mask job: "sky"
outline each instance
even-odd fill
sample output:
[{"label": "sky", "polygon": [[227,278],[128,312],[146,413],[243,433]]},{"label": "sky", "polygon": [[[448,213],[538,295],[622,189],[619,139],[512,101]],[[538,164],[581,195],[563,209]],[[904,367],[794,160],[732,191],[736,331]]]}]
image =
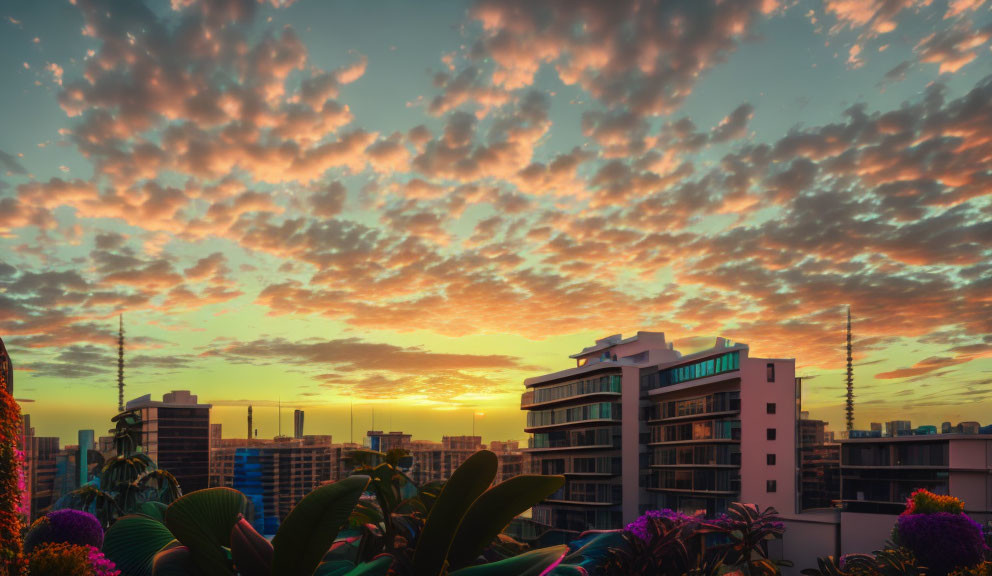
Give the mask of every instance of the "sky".
[{"label": "sky", "polygon": [[211,404],[227,438],[245,434],[245,406],[252,402],[260,437],[278,433],[278,404],[288,432],[295,407],[306,410],[306,432],[356,440],[373,425],[427,439],[476,431],[485,439],[524,439],[520,405],[524,378],[573,366],[568,356],[610,334],[660,330],[684,353],[708,347],[718,335],[749,344],[752,356],[795,358],[804,386],[803,408],[841,430],[843,421],[846,306],[854,312],[856,426],[901,418],[925,425],[976,419],[988,424],[992,375],[992,1],[978,0],[690,0],[683,1],[499,0],[418,2],[25,0],[0,2],[0,333],[16,366],[15,391],[38,433],[74,443],[77,428],[107,430],[117,406],[116,342],[119,313],[125,315],[127,398],[185,388]]}]

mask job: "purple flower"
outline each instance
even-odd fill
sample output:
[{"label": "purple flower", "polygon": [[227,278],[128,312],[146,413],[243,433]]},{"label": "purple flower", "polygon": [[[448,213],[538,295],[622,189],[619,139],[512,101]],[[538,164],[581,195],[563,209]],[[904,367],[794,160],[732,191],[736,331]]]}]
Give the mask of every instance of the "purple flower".
[{"label": "purple flower", "polygon": [[969,518],[966,514],[954,514],[943,512],[928,514],[912,514],[899,517],[897,523],[897,535],[899,543],[912,551],[921,565],[928,566],[930,576],[943,576],[956,568],[977,565],[982,559],[986,548],[980,526]]},{"label": "purple flower", "polygon": [[664,518],[678,525],[693,525],[698,523],[699,519],[693,516],[689,516],[669,509],[661,510],[647,510],[645,514],[626,526],[626,531],[631,533],[646,541],[651,540],[651,532],[648,527],[652,518]]},{"label": "purple flower", "polygon": [[29,554],[36,546],[46,543],[66,543],[92,546],[98,549],[102,547],[104,536],[102,527],[98,519],[90,513],[77,510],[65,509],[51,512],[41,517],[34,522],[25,536],[24,543],[25,554]]}]

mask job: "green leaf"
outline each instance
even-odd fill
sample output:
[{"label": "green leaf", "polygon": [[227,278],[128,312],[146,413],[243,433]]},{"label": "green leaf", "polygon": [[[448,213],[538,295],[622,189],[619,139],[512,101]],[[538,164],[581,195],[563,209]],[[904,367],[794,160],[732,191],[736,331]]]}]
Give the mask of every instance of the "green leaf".
[{"label": "green leaf", "polygon": [[158,521],[164,523],[165,519],[165,513],[168,507],[167,505],[157,501],[149,501],[141,504],[138,508],[137,513],[145,515]]},{"label": "green leaf", "polygon": [[223,548],[230,547],[230,537],[232,529],[240,516],[248,512],[249,502],[241,492],[228,488],[219,487],[196,491],[185,495],[168,507],[166,514],[166,525],[183,545],[188,548],[195,563],[201,571],[212,576],[230,575],[234,573],[227,555]]},{"label": "green leaf", "polygon": [[183,546],[165,549],[156,554],[153,561],[153,576],[204,576],[204,574],[197,566],[192,553],[187,547]]},{"label": "green leaf", "polygon": [[345,524],[369,482],[368,476],[355,475],[320,487],[310,493],[297,504],[282,523],[273,540],[274,551],[272,568],[274,576],[310,576],[334,541],[341,527]]},{"label": "green leaf", "polygon": [[121,518],[112,526],[106,532],[102,551],[106,557],[113,561],[124,576],[152,576],[153,560],[156,554],[175,538],[164,524],[152,518],[140,515],[129,515]]},{"label": "green leaf", "polygon": [[518,475],[484,492],[472,505],[462,520],[451,546],[448,559],[452,567],[456,568],[470,564],[489,546],[496,537],[514,518],[542,501],[563,486],[565,480],[564,476]]},{"label": "green leaf", "polygon": [[461,522],[466,513],[479,496],[488,489],[495,477],[498,463],[496,455],[489,450],[482,450],[472,455],[452,473],[432,507],[418,542],[414,557],[414,576],[438,576],[444,569],[451,544]]},{"label": "green leaf", "polygon": [[249,522],[240,516],[238,521],[232,529],[231,538],[231,555],[237,571],[241,576],[268,576],[271,571],[273,548],[272,544],[263,536],[256,531]]},{"label": "green leaf", "polygon": [[567,545],[560,545],[536,550],[496,562],[464,568],[450,573],[449,576],[540,576],[561,562],[568,550]]},{"label": "green leaf", "polygon": [[320,563],[314,571],[312,576],[343,576],[355,568],[354,563],[344,560],[332,560]]},{"label": "green leaf", "polygon": [[389,555],[382,555],[368,562],[362,563],[349,572],[345,573],[344,576],[386,576],[393,562],[393,557]]}]

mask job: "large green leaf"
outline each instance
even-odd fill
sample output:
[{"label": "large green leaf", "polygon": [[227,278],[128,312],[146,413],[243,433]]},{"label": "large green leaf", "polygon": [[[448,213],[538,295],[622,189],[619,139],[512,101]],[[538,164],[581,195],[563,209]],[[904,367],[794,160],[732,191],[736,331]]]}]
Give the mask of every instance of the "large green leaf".
[{"label": "large green leaf", "polygon": [[168,507],[166,514],[166,525],[183,545],[188,548],[196,564],[201,571],[212,576],[233,575],[233,569],[224,548],[229,547],[231,531],[239,516],[248,513],[249,502],[241,492],[228,488],[219,487],[196,491],[185,495]]},{"label": "large green leaf", "polygon": [[541,576],[547,573],[552,568],[559,564],[568,550],[566,545],[538,549],[510,558],[496,562],[468,567],[449,573],[449,576]]},{"label": "large green leaf", "polygon": [[121,571],[121,576],[151,576],[153,568],[152,564],[155,554],[175,538],[165,525],[154,519],[141,515],[129,515],[121,518],[107,530],[103,545],[103,554],[114,562]]},{"label": "large green leaf", "polygon": [[143,503],[138,507],[137,512],[164,523],[165,519],[165,513],[168,507],[166,504],[156,501],[149,501]]},{"label": "large green leaf", "polygon": [[317,567],[312,576],[386,576],[392,564],[393,558],[388,555],[384,555],[367,562],[355,566],[353,563],[345,561],[337,561],[323,562]]},{"label": "large green leaf", "polygon": [[517,516],[539,503],[559,489],[565,482],[564,476],[518,475],[484,492],[472,505],[462,520],[451,546],[448,558],[451,567],[458,568],[472,563],[508,524]]},{"label": "large green leaf", "polygon": [[414,576],[438,576],[444,570],[449,550],[460,523],[472,504],[491,485],[496,474],[498,462],[496,455],[489,450],[482,450],[472,455],[452,473],[432,507],[418,542],[414,557]]},{"label": "large green leaf", "polygon": [[231,555],[237,571],[241,576],[270,576],[273,552],[273,546],[267,539],[256,531],[249,522],[240,516],[238,521],[232,529],[231,540]]},{"label": "large green leaf", "polygon": [[272,542],[274,547],[273,564],[273,576],[310,576],[334,541],[341,527],[345,524],[370,480],[367,476],[356,475],[319,487],[301,500],[283,521]]},{"label": "large green leaf", "polygon": [[206,576],[206,574],[200,570],[194,560],[192,552],[186,546],[180,546],[165,549],[156,554],[153,561],[153,576]]}]

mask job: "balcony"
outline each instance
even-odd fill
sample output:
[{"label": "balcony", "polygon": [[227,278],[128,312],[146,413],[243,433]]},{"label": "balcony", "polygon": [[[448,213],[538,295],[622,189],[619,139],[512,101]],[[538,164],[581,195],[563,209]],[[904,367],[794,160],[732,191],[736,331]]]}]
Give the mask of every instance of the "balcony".
[{"label": "balcony", "polygon": [[621,397],[621,375],[613,374],[550,386],[536,388],[523,393],[521,397],[521,409],[529,409],[540,406],[545,406],[580,398],[595,396],[604,396]]},{"label": "balcony", "polygon": [[620,403],[600,402],[550,410],[531,411],[527,415],[527,425],[524,431],[531,432],[538,429],[562,427],[568,425],[586,424],[598,422],[620,422]]}]

